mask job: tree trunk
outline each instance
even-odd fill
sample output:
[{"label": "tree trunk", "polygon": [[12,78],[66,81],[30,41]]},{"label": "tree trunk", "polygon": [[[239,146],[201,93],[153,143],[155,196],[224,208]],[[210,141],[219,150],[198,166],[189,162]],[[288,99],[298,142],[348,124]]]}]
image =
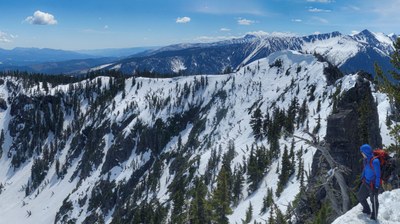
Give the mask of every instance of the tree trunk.
[{"label": "tree trunk", "polygon": [[[334,176],[336,180],[339,185],[341,194],[342,202],[342,207],[339,215],[343,214],[349,210],[350,208],[350,198],[349,194],[348,187],[345,180],[344,175],[347,169],[346,167],[336,162],[331,155],[328,150],[329,146],[325,144],[317,143],[316,137],[312,135],[312,136],[314,140],[312,141],[309,140],[298,136],[293,136],[296,138],[300,139],[304,141],[311,146],[315,147],[316,149],[320,151],[322,155],[325,159],[329,165],[332,170],[336,167],[337,167],[336,171],[334,172]],[[329,193],[333,193],[334,190],[332,185],[327,184],[326,183],[325,188],[332,188],[327,190],[329,196]],[[335,206],[336,203],[331,206]]]}]

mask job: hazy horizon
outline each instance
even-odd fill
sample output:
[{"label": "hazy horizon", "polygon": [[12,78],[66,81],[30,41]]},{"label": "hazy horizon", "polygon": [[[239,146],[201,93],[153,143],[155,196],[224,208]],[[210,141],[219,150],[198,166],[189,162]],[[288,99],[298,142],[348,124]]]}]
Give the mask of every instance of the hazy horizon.
[{"label": "hazy horizon", "polygon": [[277,32],[292,33],[298,35],[305,35],[338,31],[344,34],[350,34],[366,29],[376,32],[391,33],[399,33],[400,18],[397,14],[400,9],[400,0],[385,0],[377,2],[372,0],[344,2],[337,0],[274,0],[267,2],[260,0],[243,1],[239,0],[222,0],[218,1],[200,0],[187,1],[179,0],[164,1],[158,0],[120,0],[114,1],[108,0],[64,1],[36,0],[38,1],[18,0],[13,1],[7,0],[1,3],[2,12],[0,16],[0,48],[9,49],[20,47],[48,48],[74,51],[81,50],[128,48],[139,47],[162,46],[173,44],[195,42],[209,42],[239,37],[252,32],[270,33]]}]

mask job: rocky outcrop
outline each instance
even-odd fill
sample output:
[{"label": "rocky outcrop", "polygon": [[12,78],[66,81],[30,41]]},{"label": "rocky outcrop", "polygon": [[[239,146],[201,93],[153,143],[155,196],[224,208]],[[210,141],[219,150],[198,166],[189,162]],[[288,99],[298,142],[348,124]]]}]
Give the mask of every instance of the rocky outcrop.
[{"label": "rocky outcrop", "polygon": [[7,110],[8,106],[7,108],[7,104],[6,101],[2,98],[0,98],[0,109],[5,110]]},{"label": "rocky outcrop", "polygon": [[[376,105],[370,89],[370,82],[365,78],[358,76],[355,86],[343,94],[337,102],[337,105],[332,114],[328,117],[327,126],[327,133],[325,138],[325,142],[333,159],[338,163],[347,167],[350,170],[345,175],[346,182],[349,187],[356,189],[357,177],[361,172],[362,166],[359,148],[362,144],[367,143],[374,147],[380,147],[382,144],[382,139],[380,135],[379,123],[379,119]],[[318,150],[314,156],[312,168],[307,190],[301,197],[299,205],[296,212],[300,219],[297,223],[307,223],[307,221],[315,220],[318,215],[329,202],[328,197],[329,197],[323,182],[327,179],[327,172],[334,167],[329,167],[328,163],[322,158],[321,154]],[[328,221],[332,221],[341,214],[334,214],[332,211],[330,217],[326,217]],[[339,192],[341,192],[337,183],[334,181],[329,183]]]},{"label": "rocky outcrop", "polygon": [[361,159],[361,155],[358,148],[363,144],[368,143],[374,148],[382,146],[382,139],[380,135],[379,123],[379,119],[376,105],[370,89],[370,83],[366,80],[358,76],[355,86],[344,93],[338,103],[337,108],[333,114],[328,117],[327,128],[326,141],[330,146],[330,153],[337,162],[350,168],[352,172],[349,173],[346,179],[350,187],[358,174],[359,175],[362,168]]}]

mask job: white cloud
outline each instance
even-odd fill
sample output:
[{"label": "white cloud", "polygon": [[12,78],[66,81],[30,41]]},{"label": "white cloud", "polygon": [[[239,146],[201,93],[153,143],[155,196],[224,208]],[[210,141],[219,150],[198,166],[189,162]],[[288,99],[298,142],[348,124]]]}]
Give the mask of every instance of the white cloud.
[{"label": "white cloud", "polygon": [[[245,36],[236,36],[230,35],[232,36],[201,36],[194,38],[194,41],[199,42],[207,43],[221,41],[226,40],[230,40],[239,38],[243,38]],[[261,31],[246,32],[245,35],[251,35],[261,37],[270,35],[277,36],[281,36],[290,37],[297,36],[297,34],[292,33],[274,32],[270,33],[260,30]]]},{"label": "white cloud", "polygon": [[198,42],[207,43],[215,42],[219,41],[230,40],[238,38],[241,38],[241,36],[200,36],[195,38],[194,37],[194,41]]},{"label": "white cloud", "polygon": [[179,17],[176,19],[176,23],[187,23],[191,21],[191,18],[189,17],[184,16],[186,17]]},{"label": "white cloud", "polygon": [[25,21],[31,24],[36,25],[53,25],[57,24],[57,21],[53,15],[48,13],[38,10],[34,12],[33,16],[30,16],[25,19]]},{"label": "white cloud", "polygon": [[293,19],[290,21],[295,22],[302,22],[302,20],[300,19]]},{"label": "white cloud", "polygon": [[110,26],[106,25],[105,24],[104,29],[109,29],[109,27]]},{"label": "white cloud", "polygon": [[351,5],[343,7],[344,10],[359,11],[361,10],[361,8],[357,6]]},{"label": "white cloud", "polygon": [[260,31],[256,31],[248,32],[245,34],[256,36],[264,36],[269,35],[269,33],[261,30]]},{"label": "white cloud", "polygon": [[221,28],[220,31],[224,32],[228,32],[232,30],[228,28]]},{"label": "white cloud", "polygon": [[[243,1],[221,0],[215,1],[204,1],[197,3],[193,3],[193,10],[196,12],[209,14],[220,15],[244,15],[264,16],[269,13],[264,9],[265,7],[263,4],[257,3],[254,1]],[[196,2],[195,0],[191,2]]]},{"label": "white cloud", "polygon": [[8,34],[4,32],[0,31],[0,43],[9,43],[13,41],[13,39],[17,38],[17,36],[16,35]]},{"label": "white cloud", "polygon": [[246,19],[239,18],[237,21],[239,25],[250,25],[254,23],[255,23],[255,21]]},{"label": "white cloud", "polygon": [[313,19],[319,22],[324,24],[328,24],[330,22],[328,20],[320,17],[313,17]]},{"label": "white cloud", "polygon": [[281,32],[275,31],[271,33],[272,36],[279,37],[294,37],[298,36],[298,34],[290,32]]},{"label": "white cloud", "polygon": [[309,8],[308,11],[311,12],[319,13],[320,12],[331,12],[331,10],[322,9],[318,8]]}]

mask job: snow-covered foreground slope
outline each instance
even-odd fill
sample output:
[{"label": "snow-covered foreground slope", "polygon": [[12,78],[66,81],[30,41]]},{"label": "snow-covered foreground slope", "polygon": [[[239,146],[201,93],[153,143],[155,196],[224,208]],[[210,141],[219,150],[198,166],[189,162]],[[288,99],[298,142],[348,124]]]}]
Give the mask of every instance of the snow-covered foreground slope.
[{"label": "snow-covered foreground slope", "polygon": [[[379,195],[379,202],[380,204],[378,217],[378,221],[373,221],[366,215],[361,212],[362,206],[359,204],[342,216],[336,219],[332,224],[342,224],[346,223],[357,224],[373,223],[388,224],[396,224],[400,223],[400,214],[399,210],[400,206],[400,189],[390,191],[386,191]],[[368,200],[368,201],[370,205],[370,201]]]},{"label": "snow-covered foreground slope", "polygon": [[[25,80],[6,76],[0,90],[1,98],[7,99],[7,108],[0,110],[0,125],[6,134],[0,161],[0,180],[3,186],[0,195],[0,218],[7,223],[93,223],[103,221],[107,223],[128,223],[139,217],[139,212],[156,210],[165,221],[172,222],[175,204],[182,203],[183,214],[189,210],[195,187],[194,177],[208,177],[206,199],[210,201],[217,186],[217,176],[222,167],[222,158],[233,145],[235,150],[229,166],[232,172],[238,167],[247,166],[253,148],[270,148],[271,142],[265,137],[256,140],[251,123],[256,110],[260,109],[263,120],[277,111],[286,114],[293,101],[298,109],[304,104],[307,112],[305,118],[295,122],[293,134],[305,137],[304,131],[314,131],[322,140],[326,133],[327,119],[332,110],[334,93],[346,91],[355,85],[356,75],[343,77],[333,85],[328,86],[325,71],[328,64],[317,60],[314,56],[293,51],[277,52],[243,67],[233,74],[184,77],[163,79],[98,77],[71,84],[48,86],[41,82],[28,85]],[[279,138],[277,155],[272,158],[254,191],[249,190],[250,182],[248,173],[243,173],[243,182],[237,204],[230,204],[233,213],[228,216],[230,223],[242,223],[251,202],[253,209],[251,221],[261,222],[269,218],[269,208],[262,214],[263,201],[268,189],[272,189],[274,202],[279,209],[285,212],[288,204],[293,202],[300,189],[300,181],[296,176],[300,168],[296,160],[293,173],[278,198],[275,193],[278,187],[279,175],[282,164],[283,150],[292,148],[295,155],[300,152],[304,167],[310,167],[316,149],[283,134]],[[384,96],[380,95],[379,102],[382,107],[387,109]],[[178,193],[183,194],[183,202],[177,197]]]}]

